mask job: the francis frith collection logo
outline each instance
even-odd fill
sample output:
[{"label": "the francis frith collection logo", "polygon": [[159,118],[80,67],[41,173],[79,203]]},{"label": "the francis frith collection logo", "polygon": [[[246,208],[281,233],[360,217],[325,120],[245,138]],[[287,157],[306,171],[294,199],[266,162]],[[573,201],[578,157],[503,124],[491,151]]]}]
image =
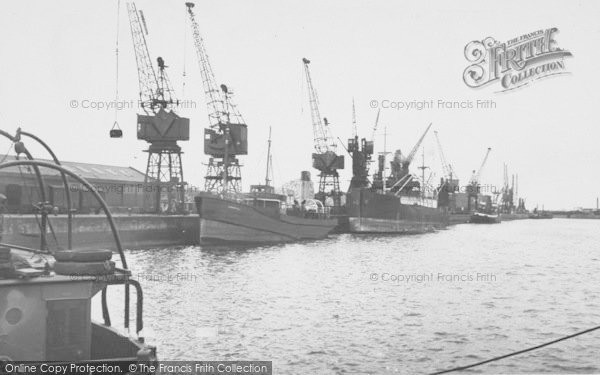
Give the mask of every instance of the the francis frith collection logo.
[{"label": "the francis frith collection logo", "polygon": [[467,44],[464,51],[465,58],[471,63],[465,70],[463,74],[463,79],[466,85],[472,88],[477,88],[492,84],[497,82],[500,86],[500,91],[506,91],[525,86],[539,79],[569,73],[566,69],[564,59],[573,55],[569,51],[558,47],[555,37],[558,32],[558,28],[550,28],[545,30],[539,30],[512,39],[506,42],[502,43],[491,37],[486,38],[481,41],[473,41]]}]

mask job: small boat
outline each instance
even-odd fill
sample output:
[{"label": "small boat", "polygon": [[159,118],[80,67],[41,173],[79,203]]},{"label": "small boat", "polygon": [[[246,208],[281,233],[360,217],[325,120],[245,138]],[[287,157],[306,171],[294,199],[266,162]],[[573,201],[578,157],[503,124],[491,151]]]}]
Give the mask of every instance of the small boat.
[{"label": "small boat", "polygon": [[305,200],[301,205],[296,202],[290,206],[285,195],[276,193],[269,179],[271,162],[270,147],[271,141],[269,136],[269,145],[267,159],[267,176],[264,184],[252,185],[249,193],[219,195],[208,192],[202,192],[194,198],[200,221],[200,228],[199,232],[200,244],[250,244],[273,243],[323,239],[337,226],[338,222],[336,218],[330,216],[329,210],[320,201],[313,199]]},{"label": "small boat", "polygon": [[501,219],[499,215],[495,214],[489,214],[480,212],[476,212],[471,215],[469,222],[471,223],[480,224],[489,224],[500,223]]},{"label": "small boat", "polygon": [[276,193],[252,191],[251,193],[241,195],[236,198],[225,198],[209,193],[202,193],[195,197],[195,201],[200,219],[200,244],[232,243],[247,244],[287,242],[306,240],[313,240],[325,238],[337,225],[337,220],[331,217],[318,200],[306,201],[303,208],[299,207],[286,208],[285,203],[285,196]]}]

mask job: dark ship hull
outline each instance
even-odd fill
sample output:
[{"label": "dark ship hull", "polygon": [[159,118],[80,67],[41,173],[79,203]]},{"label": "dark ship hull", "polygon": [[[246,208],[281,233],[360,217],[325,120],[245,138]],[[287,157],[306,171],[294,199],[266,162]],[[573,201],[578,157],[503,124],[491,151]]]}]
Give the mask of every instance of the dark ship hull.
[{"label": "dark ship hull", "polygon": [[350,190],[347,197],[347,209],[349,217],[349,232],[354,233],[392,233],[415,234],[429,232],[447,227],[449,220],[447,210],[440,208],[428,207],[415,204],[409,204],[403,203],[402,198],[389,194],[383,194],[375,192],[367,188],[355,188]]},{"label": "dark ship hull", "polygon": [[551,213],[545,212],[538,213],[540,212],[536,213],[533,213],[529,215],[529,219],[552,219],[553,217],[553,215]]},{"label": "dark ship hull", "polygon": [[337,226],[337,220],[329,218],[321,217],[314,213],[281,214],[278,210],[263,209],[231,200],[224,199],[212,194],[206,193],[195,197],[196,206],[200,219],[200,244],[234,243],[247,244],[274,243],[323,239]]},{"label": "dark ship hull", "polygon": [[453,225],[469,223],[469,222],[471,215],[470,213],[450,213],[449,216],[449,225]]},{"label": "dark ship hull", "polygon": [[501,213],[500,216],[501,220],[504,221],[522,220],[531,218],[529,217],[531,216],[527,213]]}]

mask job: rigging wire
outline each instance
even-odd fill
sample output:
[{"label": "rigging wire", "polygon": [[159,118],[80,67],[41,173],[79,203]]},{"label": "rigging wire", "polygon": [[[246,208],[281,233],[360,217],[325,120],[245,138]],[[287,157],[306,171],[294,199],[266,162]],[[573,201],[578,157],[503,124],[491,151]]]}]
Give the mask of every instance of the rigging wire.
[{"label": "rigging wire", "polygon": [[182,86],[181,97],[184,101],[185,99],[185,93],[186,77],[186,73],[187,41],[187,31],[188,27],[187,20],[188,16],[187,15],[187,10],[186,8],[184,15],[183,26],[184,24],[184,35],[183,56],[183,61]]},{"label": "rigging wire", "polygon": [[[121,130],[118,123],[118,119],[119,105],[118,106],[119,98],[119,42],[120,20],[120,0],[117,0],[116,40],[115,45],[115,101],[114,105],[115,105],[114,121],[112,130]],[[118,137],[117,135],[113,136],[112,132],[110,137]],[[121,134],[122,137],[122,131]]]},{"label": "rigging wire", "polygon": [[4,161],[8,158],[8,157],[10,153],[10,152],[14,146],[14,143],[11,143],[9,146],[9,147],[7,151],[0,162],[0,164],[5,162]]},{"label": "rigging wire", "polygon": [[592,328],[582,331],[548,342],[532,347],[507,354],[472,364],[441,371],[428,374],[431,375],[437,375],[444,374],[452,372],[461,371],[475,367],[485,364],[521,354],[545,347],[566,340],[600,329],[600,325]]}]

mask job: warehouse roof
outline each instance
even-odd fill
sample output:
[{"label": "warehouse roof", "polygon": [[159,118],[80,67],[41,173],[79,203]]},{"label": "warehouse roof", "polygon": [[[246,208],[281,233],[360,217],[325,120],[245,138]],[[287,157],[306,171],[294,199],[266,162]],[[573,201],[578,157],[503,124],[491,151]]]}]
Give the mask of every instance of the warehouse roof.
[{"label": "warehouse roof", "polygon": [[[77,162],[61,161],[61,165],[70,171],[87,180],[97,180],[118,182],[139,183],[143,183],[145,179],[145,174],[138,170],[132,167],[125,167],[97,164],[81,163]],[[28,176],[33,174],[33,170],[29,170],[27,166],[21,167],[13,167],[0,169],[0,175],[7,174]],[[43,176],[60,176],[60,171],[47,168],[39,168]],[[5,162],[17,160],[14,156],[7,156]],[[51,160],[41,159],[36,160],[53,163]]]}]

